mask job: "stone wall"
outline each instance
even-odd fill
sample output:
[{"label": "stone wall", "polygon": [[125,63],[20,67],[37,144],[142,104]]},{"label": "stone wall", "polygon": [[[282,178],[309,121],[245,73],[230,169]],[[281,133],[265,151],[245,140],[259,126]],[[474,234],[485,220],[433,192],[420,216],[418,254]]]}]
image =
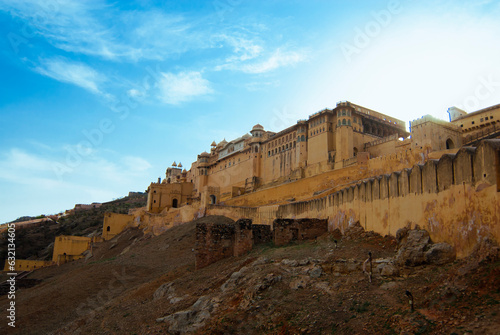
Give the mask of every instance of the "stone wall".
[{"label": "stone wall", "polygon": [[274,244],[278,246],[287,244],[291,242],[309,240],[315,239],[328,231],[328,220],[324,219],[276,219],[273,224],[273,238]]},{"label": "stone wall", "polygon": [[[343,230],[358,220],[364,228],[383,234],[395,235],[396,231],[409,223],[418,224],[429,232],[434,242],[447,242],[456,248],[458,258],[469,255],[478,241],[486,237],[493,238],[500,242],[500,184],[500,140],[484,140],[477,148],[467,147],[462,148],[454,155],[445,155],[438,160],[429,160],[424,164],[416,164],[412,167],[362,180],[331,194],[311,200],[281,205],[261,207],[245,207],[245,211],[254,222],[260,224],[270,224],[269,217],[297,219],[302,218],[313,218],[328,219],[330,231],[336,228]],[[228,211],[238,211],[236,206],[215,206],[210,210],[212,214]]]}]

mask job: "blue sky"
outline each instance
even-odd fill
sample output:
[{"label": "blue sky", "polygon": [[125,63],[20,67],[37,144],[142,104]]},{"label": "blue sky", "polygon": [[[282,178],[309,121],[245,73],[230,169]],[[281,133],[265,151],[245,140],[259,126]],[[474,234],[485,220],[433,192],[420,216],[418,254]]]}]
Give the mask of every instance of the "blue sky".
[{"label": "blue sky", "polygon": [[470,111],[500,103],[500,20],[499,1],[267,1],[220,0],[210,1],[138,1],[0,0],[0,204],[0,223],[25,215],[51,214],[73,207],[75,203],[102,202],[126,195],[130,191],[144,191],[151,181],[155,181],[174,160],[189,168],[198,153],[209,149],[212,141],[231,140],[248,132],[257,122],[270,130],[277,131],[326,107],[332,108],[339,100],[348,100],[408,122],[428,113],[445,119],[447,108],[454,105]]}]

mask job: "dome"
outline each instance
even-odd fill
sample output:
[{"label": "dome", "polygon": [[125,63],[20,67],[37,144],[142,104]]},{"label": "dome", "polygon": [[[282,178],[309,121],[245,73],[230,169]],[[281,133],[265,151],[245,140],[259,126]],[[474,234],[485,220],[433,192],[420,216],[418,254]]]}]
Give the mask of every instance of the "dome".
[{"label": "dome", "polygon": [[264,130],[264,127],[262,125],[258,124],[257,123],[254,127],[253,125],[252,131],[257,130]]},{"label": "dome", "polygon": [[217,146],[216,142],[214,140],[211,145],[212,146]]},{"label": "dome", "polygon": [[177,165],[175,161],[174,161],[172,165],[173,167],[177,167]]},{"label": "dome", "polygon": [[208,157],[211,155],[205,151],[205,152],[202,153],[198,156],[203,157]]},{"label": "dome", "polygon": [[178,168],[182,168],[182,166],[181,161],[177,166]]},{"label": "dome", "polygon": [[217,144],[217,147],[223,146],[227,144],[227,142],[224,138],[222,141]]}]

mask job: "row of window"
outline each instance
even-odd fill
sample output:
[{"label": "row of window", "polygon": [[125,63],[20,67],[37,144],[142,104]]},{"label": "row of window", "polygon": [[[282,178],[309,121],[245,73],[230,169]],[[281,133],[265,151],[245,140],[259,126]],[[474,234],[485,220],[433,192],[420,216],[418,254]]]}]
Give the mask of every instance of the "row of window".
[{"label": "row of window", "polygon": [[[493,121],[493,116],[489,116],[489,117],[480,118],[480,122],[491,121],[489,122]],[[474,125],[475,123],[475,121],[472,121],[471,124]],[[462,124],[459,126],[463,128],[463,124]]]},{"label": "row of window", "polygon": [[289,142],[295,138],[296,134],[296,132],[292,133],[294,134],[288,134],[283,137],[280,137],[280,138],[270,142],[270,143],[267,144],[267,148],[270,149],[270,148],[274,148],[282,144],[282,143]]},{"label": "row of window", "polygon": [[[292,145],[292,143],[288,144],[286,144],[278,148],[273,149],[268,151],[268,157],[285,151],[294,148],[296,148],[296,142],[294,141]],[[304,135],[301,136],[304,137]]]},{"label": "row of window", "polygon": [[351,116],[351,112],[350,110],[342,109],[337,111],[337,117],[344,116]]},{"label": "row of window", "polygon": [[311,122],[311,127],[314,127],[326,122],[327,122],[327,117],[325,116],[323,117],[321,117]]}]

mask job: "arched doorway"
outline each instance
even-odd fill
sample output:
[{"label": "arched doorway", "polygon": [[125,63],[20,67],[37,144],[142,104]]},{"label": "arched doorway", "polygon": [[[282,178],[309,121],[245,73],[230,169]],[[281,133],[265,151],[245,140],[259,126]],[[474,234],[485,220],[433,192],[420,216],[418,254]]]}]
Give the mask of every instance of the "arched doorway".
[{"label": "arched doorway", "polygon": [[175,197],[172,201],[172,206],[173,208],[177,208],[178,206],[178,201]]},{"label": "arched doorway", "polygon": [[106,231],[109,232],[110,230],[110,226],[107,226],[107,227]]},{"label": "arched doorway", "polygon": [[216,204],[216,196],[212,194],[211,196],[210,194],[210,204]]},{"label": "arched doorway", "polygon": [[358,153],[358,150],[355,146],[353,149],[353,156],[356,157]]},{"label": "arched doorway", "polygon": [[453,142],[449,137],[446,141],[446,149],[453,149],[455,146]]}]

